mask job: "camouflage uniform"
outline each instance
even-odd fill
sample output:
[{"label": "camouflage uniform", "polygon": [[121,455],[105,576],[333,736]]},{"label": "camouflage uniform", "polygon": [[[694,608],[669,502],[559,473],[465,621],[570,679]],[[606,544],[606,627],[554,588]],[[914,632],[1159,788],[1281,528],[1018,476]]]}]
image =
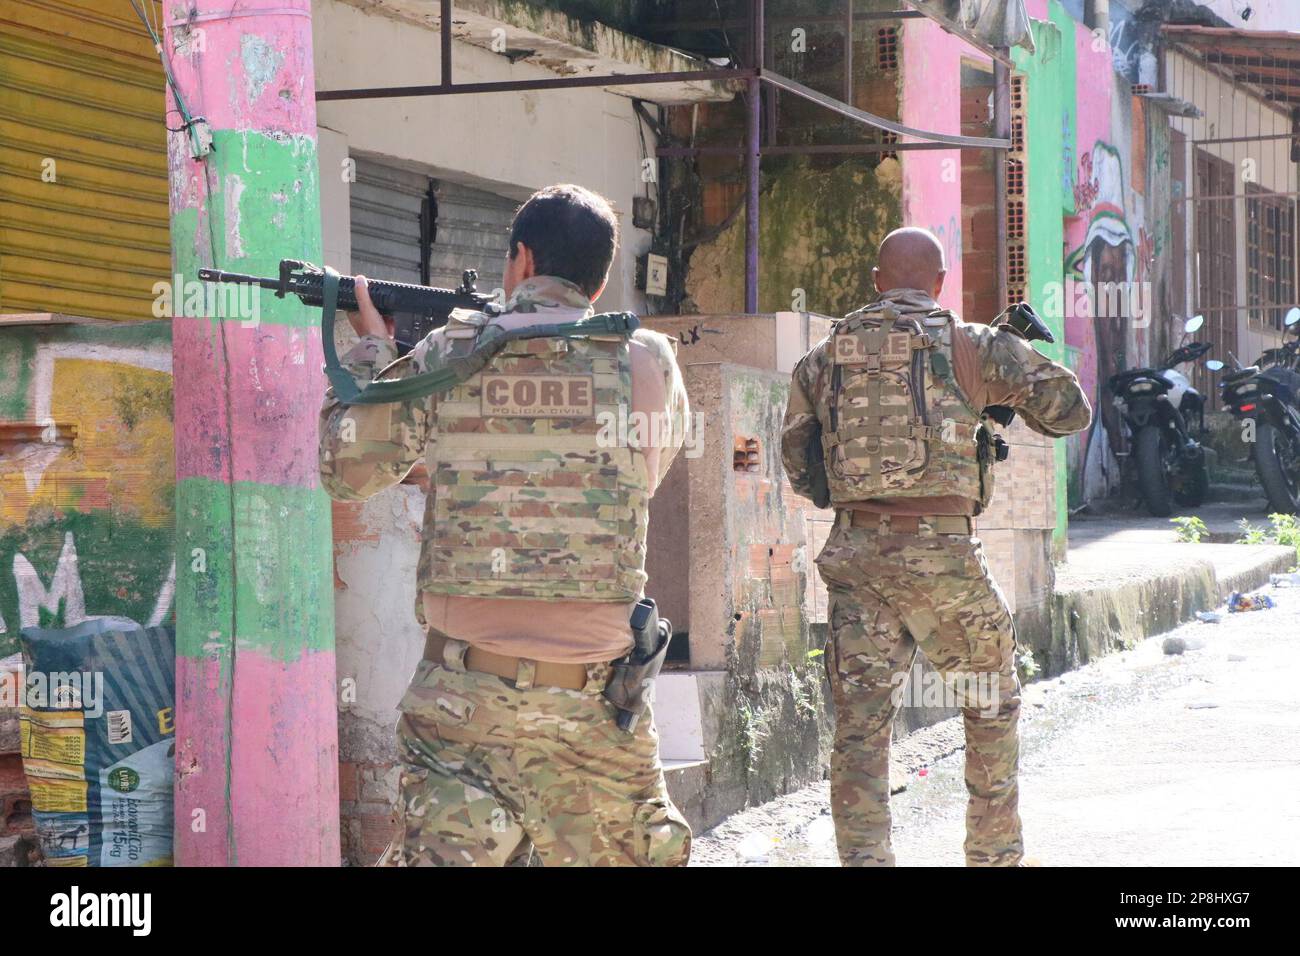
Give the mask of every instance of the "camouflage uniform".
[{"label": "camouflage uniform", "polygon": [[[967,836],[965,848],[968,865],[1016,865],[1023,857],[1017,786],[1019,690],[1012,619],[1004,597],[989,573],[981,544],[962,525],[991,494],[990,462],[978,453],[979,413],[956,374],[943,375],[958,345],[972,345],[986,403],[1012,405],[1032,429],[1055,438],[1087,427],[1091,412],[1074,375],[1010,333],[959,321],[916,290],[893,290],[867,309],[846,318],[796,365],[782,437],[783,461],[794,491],[811,499],[820,481],[828,481],[837,521],[816,563],[828,589],[830,625],[826,659],[837,724],[831,764],[831,800],[841,862],[845,865],[893,865],[889,805],[889,747],[904,681],[919,647],[953,690],[962,712],[966,731]],[[841,367],[835,349],[850,357],[854,347],[837,334],[876,335],[869,321],[883,315],[917,325],[897,342],[900,368],[920,349],[931,425],[940,414],[944,433],[904,427],[912,408],[910,391],[905,410],[896,393],[873,393]],[[913,440],[934,442],[926,469],[914,469],[911,480],[897,477],[914,450]],[[925,515],[927,502],[953,503],[955,495],[969,507]],[[825,453],[826,479],[816,461],[819,438]],[[964,696],[976,688],[996,698]],[[882,338],[872,341],[887,353],[892,347]]]},{"label": "camouflage uniform", "polygon": [[[427,449],[430,484],[417,580],[421,592],[467,598],[626,602],[642,597],[649,489],[643,456],[631,443],[598,441],[597,415],[631,403],[631,367],[626,337],[539,338],[507,343],[483,371],[442,394],[396,404],[342,407],[328,394],[322,413],[320,468],[323,486],[337,499],[361,499],[401,481]],[[644,713],[633,736],[616,728],[613,706],[601,695],[610,674],[609,662],[568,666],[586,674],[583,687],[547,686],[543,662],[519,659],[513,680],[469,666],[478,648],[431,630],[429,646],[401,703],[397,736],[404,766],[400,794],[403,832],[384,858],[395,865],[506,865],[536,850],[545,865],[682,865],[688,858],[691,830],[667,796],[652,713]],[[341,360],[360,383],[427,371],[443,357],[470,350],[487,327],[513,320],[455,311],[449,321],[398,362],[388,339],[365,336]],[[567,321],[592,314],[591,301],[567,280],[543,276],[521,282],[505,313],[540,313],[528,322]],[[649,348],[663,374],[672,434],[660,453],[660,477],[683,440],[688,411],[671,341],[656,332],[637,330],[634,340]],[[425,624],[420,595],[415,614]]]}]

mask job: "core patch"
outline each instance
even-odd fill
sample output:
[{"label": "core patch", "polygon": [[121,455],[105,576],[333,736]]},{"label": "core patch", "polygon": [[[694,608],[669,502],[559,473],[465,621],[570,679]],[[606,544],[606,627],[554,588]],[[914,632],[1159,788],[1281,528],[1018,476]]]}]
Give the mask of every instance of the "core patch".
[{"label": "core patch", "polygon": [[481,395],[481,414],[486,417],[574,418],[594,416],[594,380],[592,376],[539,375],[491,375],[483,377]]}]

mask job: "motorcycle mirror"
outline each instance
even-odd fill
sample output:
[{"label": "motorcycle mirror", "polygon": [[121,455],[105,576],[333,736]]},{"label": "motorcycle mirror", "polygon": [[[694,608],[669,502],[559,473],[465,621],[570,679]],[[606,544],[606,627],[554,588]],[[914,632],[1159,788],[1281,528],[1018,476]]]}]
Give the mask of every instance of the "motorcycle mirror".
[{"label": "motorcycle mirror", "polygon": [[1203,315],[1197,315],[1188,319],[1184,326],[1185,333],[1190,334],[1195,332],[1201,328],[1204,323],[1204,319]]},{"label": "motorcycle mirror", "polygon": [[1214,360],[1208,360],[1205,364],[1206,368],[1216,372],[1221,370],[1225,367],[1225,363],[1216,359]]},{"label": "motorcycle mirror", "polygon": [[1292,307],[1287,313],[1284,319],[1284,324],[1287,328],[1300,323],[1300,307]]}]

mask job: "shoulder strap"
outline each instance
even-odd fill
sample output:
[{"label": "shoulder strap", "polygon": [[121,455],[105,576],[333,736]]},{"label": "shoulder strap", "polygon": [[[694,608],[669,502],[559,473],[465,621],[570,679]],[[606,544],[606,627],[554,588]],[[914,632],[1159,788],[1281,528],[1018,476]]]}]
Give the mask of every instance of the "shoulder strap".
[{"label": "shoulder strap", "polygon": [[639,326],[639,319],[632,313],[601,313],[575,322],[542,324],[501,331],[478,338],[472,351],[467,354],[448,358],[439,368],[400,379],[384,380],[382,371],[376,380],[361,388],[339,362],[334,345],[333,329],[337,305],[338,273],[326,267],[323,285],[322,344],[326,362],[325,372],[341,405],[380,404],[407,401],[450,389],[482,370],[496,353],[509,341],[545,337],[583,337],[597,335],[631,336]]},{"label": "shoulder strap", "polygon": [[323,267],[322,288],[322,348],[325,361],[325,373],[328,380],[333,387],[337,399],[344,404],[352,404],[360,391],[353,377],[342,367],[338,357],[335,345],[334,329],[340,276],[336,270],[327,265]]}]

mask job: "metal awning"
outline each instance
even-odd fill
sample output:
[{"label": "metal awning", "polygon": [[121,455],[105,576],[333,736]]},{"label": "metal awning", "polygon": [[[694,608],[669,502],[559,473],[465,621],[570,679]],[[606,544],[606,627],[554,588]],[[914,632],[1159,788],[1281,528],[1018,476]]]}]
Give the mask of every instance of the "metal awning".
[{"label": "metal awning", "polygon": [[1300,33],[1255,31],[1185,25],[1165,25],[1161,31],[1171,44],[1192,51],[1209,64],[1217,67],[1236,83],[1254,88],[1266,99],[1293,107],[1300,106]]},{"label": "metal awning", "polygon": [[1019,47],[1032,54],[1035,49],[1029,17],[1023,0],[904,0],[907,4],[996,60],[1011,66],[1008,52],[1011,47]]}]

